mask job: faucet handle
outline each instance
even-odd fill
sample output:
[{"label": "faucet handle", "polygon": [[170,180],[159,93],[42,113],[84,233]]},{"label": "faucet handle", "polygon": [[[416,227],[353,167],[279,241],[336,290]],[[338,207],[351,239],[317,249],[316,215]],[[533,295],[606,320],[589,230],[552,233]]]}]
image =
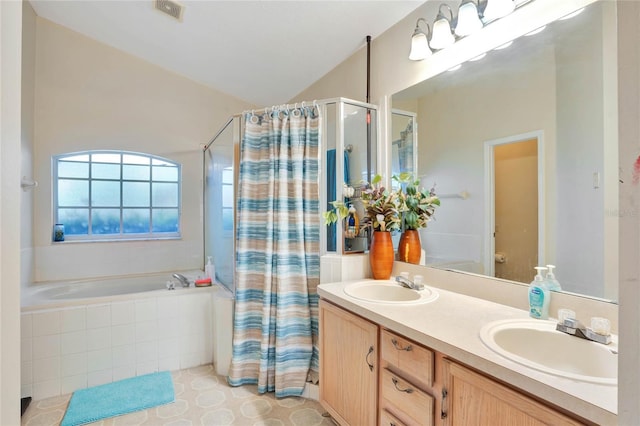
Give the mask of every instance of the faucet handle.
[{"label": "faucet handle", "polygon": [[605,318],[597,317],[592,317],[591,320],[590,327],[593,332],[597,334],[607,336],[605,335],[610,335],[611,326],[609,320]]}]

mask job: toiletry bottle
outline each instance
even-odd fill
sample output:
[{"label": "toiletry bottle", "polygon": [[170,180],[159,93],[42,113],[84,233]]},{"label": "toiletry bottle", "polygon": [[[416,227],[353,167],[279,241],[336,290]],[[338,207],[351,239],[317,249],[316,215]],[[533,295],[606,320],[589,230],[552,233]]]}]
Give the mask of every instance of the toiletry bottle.
[{"label": "toiletry bottle", "polygon": [[358,233],[358,220],[355,207],[351,205],[349,208],[349,215],[347,219],[347,227],[346,238],[355,238]]},{"label": "toiletry bottle", "polygon": [[212,256],[207,256],[208,260],[206,265],[205,266],[205,273],[206,277],[210,278],[212,283],[215,282],[215,268],[212,262]]},{"label": "toiletry bottle", "polygon": [[532,318],[541,319],[548,319],[548,315],[550,295],[549,291],[542,273],[547,268],[543,267],[535,267],[537,273],[530,285],[528,290],[529,308],[529,313]]},{"label": "toiletry bottle", "polygon": [[558,281],[555,276],[553,271],[555,267],[554,265],[546,265],[548,271],[546,275],[546,282],[547,286],[550,291],[560,291],[562,290],[560,285]]}]

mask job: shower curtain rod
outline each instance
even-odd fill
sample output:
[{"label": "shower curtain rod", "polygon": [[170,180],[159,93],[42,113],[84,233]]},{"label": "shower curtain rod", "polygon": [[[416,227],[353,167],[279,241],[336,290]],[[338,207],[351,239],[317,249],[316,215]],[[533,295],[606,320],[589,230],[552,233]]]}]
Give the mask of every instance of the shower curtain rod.
[{"label": "shower curtain rod", "polygon": [[304,106],[308,103],[314,106],[323,106],[332,103],[343,102],[366,108],[373,106],[367,102],[363,102],[341,97],[331,98],[320,100],[314,100],[310,102],[306,101],[299,103],[275,105],[271,107],[261,108],[246,110],[241,113],[231,115],[218,131],[203,148],[203,152],[206,152],[214,141],[220,136],[233,121],[236,118],[240,118],[249,112],[253,113],[256,111],[260,112],[262,110],[267,111],[277,108],[289,109],[298,107],[298,105]]}]

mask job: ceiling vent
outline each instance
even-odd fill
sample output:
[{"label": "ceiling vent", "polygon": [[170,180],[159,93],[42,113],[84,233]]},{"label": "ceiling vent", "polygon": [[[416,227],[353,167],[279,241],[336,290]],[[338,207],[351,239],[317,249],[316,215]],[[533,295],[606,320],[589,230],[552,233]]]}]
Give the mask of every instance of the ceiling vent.
[{"label": "ceiling vent", "polygon": [[184,6],[179,3],[175,1],[169,0],[155,0],[155,8],[160,11],[168,15],[181,22],[182,22],[182,18],[184,9]]}]

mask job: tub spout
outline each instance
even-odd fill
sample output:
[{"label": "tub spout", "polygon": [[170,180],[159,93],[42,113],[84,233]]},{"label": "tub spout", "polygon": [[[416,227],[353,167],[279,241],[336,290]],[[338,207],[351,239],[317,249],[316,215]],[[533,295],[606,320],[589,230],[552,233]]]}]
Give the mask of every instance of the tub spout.
[{"label": "tub spout", "polygon": [[188,287],[190,286],[190,282],[189,281],[186,277],[181,274],[177,273],[174,273],[172,276],[182,283],[180,284],[184,287]]}]

